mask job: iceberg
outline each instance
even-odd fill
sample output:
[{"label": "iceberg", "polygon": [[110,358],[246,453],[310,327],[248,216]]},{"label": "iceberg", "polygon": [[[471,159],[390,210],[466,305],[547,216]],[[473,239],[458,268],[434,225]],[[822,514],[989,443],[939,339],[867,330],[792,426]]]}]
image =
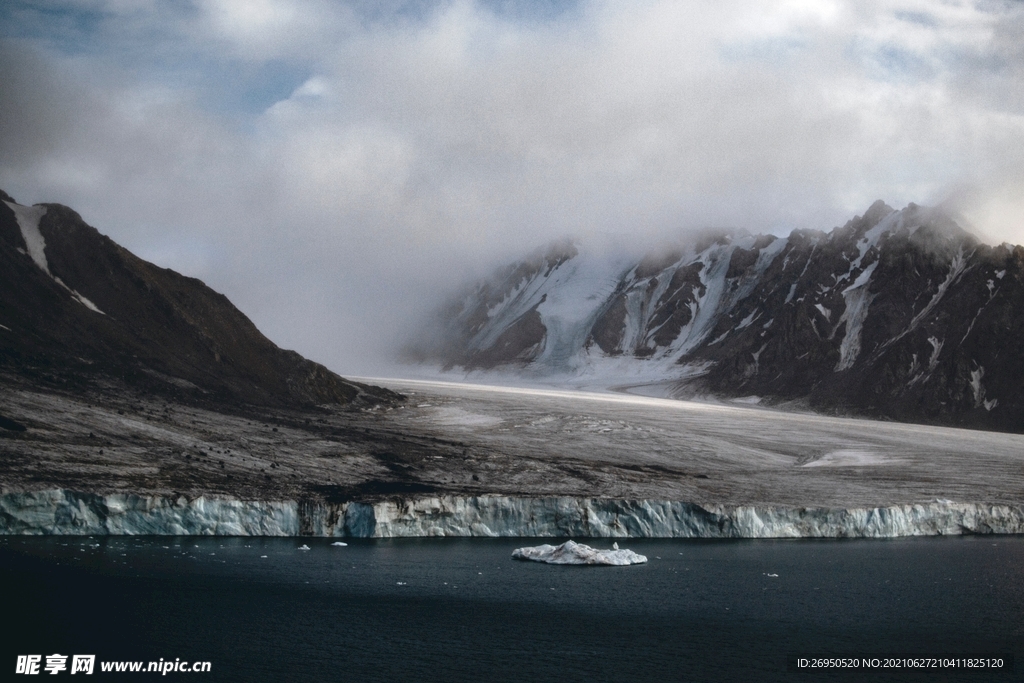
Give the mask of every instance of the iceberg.
[{"label": "iceberg", "polygon": [[512,554],[512,559],[542,562],[552,564],[625,566],[647,562],[647,557],[626,549],[619,549],[616,543],[612,549],[606,550],[597,549],[569,540],[557,546],[546,544],[534,547],[527,547],[516,549]]}]

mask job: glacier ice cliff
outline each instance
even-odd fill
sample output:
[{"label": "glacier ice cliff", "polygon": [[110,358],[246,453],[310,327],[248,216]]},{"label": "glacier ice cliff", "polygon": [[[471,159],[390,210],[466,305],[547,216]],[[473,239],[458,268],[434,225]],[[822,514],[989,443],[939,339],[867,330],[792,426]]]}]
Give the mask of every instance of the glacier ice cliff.
[{"label": "glacier ice cliff", "polygon": [[529,498],[503,496],[398,498],[376,502],[327,503],[320,501],[248,501],[216,496],[192,498],[120,494],[96,494],[62,489],[0,493],[0,534],[310,536],[379,538],[437,536],[526,537],[802,538],[883,537],[938,535],[1024,533],[1024,505],[939,501],[871,507],[716,506],[674,501],[600,499],[568,497]]},{"label": "glacier ice cliff", "polygon": [[625,566],[647,562],[647,557],[626,549],[615,548],[610,550],[604,549],[596,549],[570,540],[557,546],[546,544],[534,547],[517,548],[512,554],[513,559],[533,561],[553,564]]}]

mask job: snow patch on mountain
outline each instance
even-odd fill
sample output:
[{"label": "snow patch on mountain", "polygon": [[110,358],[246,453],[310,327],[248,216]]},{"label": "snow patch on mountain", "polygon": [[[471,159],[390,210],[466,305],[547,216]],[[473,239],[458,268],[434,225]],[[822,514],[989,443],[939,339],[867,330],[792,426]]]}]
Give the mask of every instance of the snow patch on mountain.
[{"label": "snow patch on mountain", "polygon": [[39,268],[52,277],[48,265],[45,254],[45,240],[39,229],[39,222],[47,210],[45,206],[34,206],[30,207],[10,202],[3,201],[14,213],[23,238],[27,246],[28,254]]},{"label": "snow patch on mountain", "polygon": [[544,347],[536,362],[551,367],[573,370],[579,367],[579,352],[585,345],[587,336],[604,302],[615,290],[624,273],[630,266],[629,260],[622,258],[610,258],[582,250],[577,257],[561,265],[545,280],[543,290],[545,297],[535,306],[547,331]]},{"label": "snow patch on mountain", "polygon": [[62,280],[51,273],[45,254],[46,242],[39,228],[39,223],[47,210],[45,206],[34,206],[30,207],[11,202],[3,201],[14,213],[29,255],[37,266],[70,294],[72,298],[89,309],[100,314],[105,314],[94,303],[73,289],[67,286]]},{"label": "snow patch on mountain", "polygon": [[861,338],[863,325],[868,315],[870,305],[875,296],[869,292],[870,279],[877,265],[877,261],[863,270],[854,282],[841,292],[845,302],[845,309],[836,325],[846,322],[845,334],[840,344],[840,359],[836,366],[834,371],[841,371],[851,368],[855,363],[861,351]]},{"label": "snow patch on mountain", "polygon": [[929,302],[912,320],[908,332],[916,328],[920,323],[939,303],[950,287],[966,270],[968,263],[963,247],[961,246],[952,260],[946,278],[939,285],[935,293]]}]

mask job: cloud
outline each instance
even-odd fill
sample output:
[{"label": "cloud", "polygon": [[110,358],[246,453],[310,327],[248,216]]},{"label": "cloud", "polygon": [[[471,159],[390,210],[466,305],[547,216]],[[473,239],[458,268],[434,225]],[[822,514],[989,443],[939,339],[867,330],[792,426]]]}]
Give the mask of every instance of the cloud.
[{"label": "cloud", "polygon": [[400,342],[406,321],[430,306],[452,281],[561,235],[613,234],[641,243],[712,225],[781,232],[796,227],[829,229],[881,197],[891,204],[936,203],[956,194],[966,213],[993,239],[1023,242],[1024,90],[1023,8],[1015,4],[951,2],[599,2],[411,2],[405,3],[203,0],[175,3],[87,0],[54,4],[14,3],[3,13],[5,86],[0,92],[0,186],[24,200],[67,202],[100,229],[143,255],[201,278],[230,296],[271,337],[344,371],[362,371]]}]

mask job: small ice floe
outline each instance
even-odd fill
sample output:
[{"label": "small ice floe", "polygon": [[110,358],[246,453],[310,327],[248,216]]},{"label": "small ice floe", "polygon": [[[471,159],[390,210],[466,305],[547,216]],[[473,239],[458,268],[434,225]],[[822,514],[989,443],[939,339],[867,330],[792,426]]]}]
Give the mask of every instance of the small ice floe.
[{"label": "small ice floe", "polygon": [[345,547],[349,544],[342,542],[335,542],[330,544],[332,545],[330,546]]},{"label": "small ice floe", "polygon": [[779,575],[775,573],[766,573],[765,575],[768,577],[773,578],[777,578]]},{"label": "small ice floe", "polygon": [[555,564],[590,565],[605,565],[622,566],[635,564],[646,563],[648,558],[627,549],[618,549],[617,542],[611,550],[596,549],[586,545],[576,543],[570,540],[556,547],[546,544],[534,547],[517,548],[512,554],[513,559],[534,561]]},{"label": "small ice floe", "polygon": [[308,545],[304,544],[301,546],[300,546],[297,548],[298,550],[307,551],[311,549]]}]

